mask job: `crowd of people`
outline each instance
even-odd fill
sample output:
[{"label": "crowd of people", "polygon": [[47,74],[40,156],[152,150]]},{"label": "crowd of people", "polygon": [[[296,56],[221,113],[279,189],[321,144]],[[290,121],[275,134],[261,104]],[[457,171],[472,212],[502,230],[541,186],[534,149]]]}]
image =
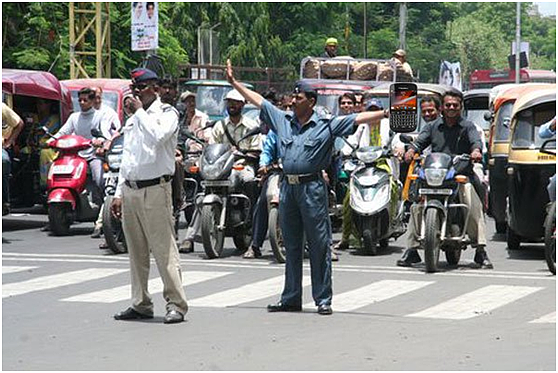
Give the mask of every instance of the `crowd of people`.
[{"label": "crowd of people", "polygon": [[[451,154],[469,153],[473,161],[480,161],[483,153],[483,142],[475,125],[461,116],[463,101],[461,92],[449,91],[439,101],[437,97],[421,99],[420,113],[425,124],[414,142],[407,146],[396,136],[390,135],[389,110],[379,101],[361,92],[341,94],[338,99],[339,115],[317,115],[317,91],[305,83],[299,83],[290,94],[280,95],[270,92],[259,94],[236,81],[231,63],[227,61],[226,78],[233,88],[225,97],[227,117],[211,125],[208,116],[196,108],[196,93],[186,91],[179,94],[176,80],[166,76],[161,78],[147,68],[138,68],[131,72],[133,94],[125,97],[123,102],[127,120],[123,126],[114,111],[102,103],[102,90],[97,87],[83,88],[78,93],[80,111],[72,114],[54,135],[55,139],[67,134],[75,134],[91,140],[94,146],[87,158],[95,185],[93,202],[103,205],[103,180],[102,157],[115,137],[124,134],[124,145],[118,186],[111,206],[106,206],[116,218],[121,219],[129,253],[131,273],[132,305],[114,316],[118,321],[153,318],[153,302],[148,289],[150,252],[153,256],[164,284],[163,296],[167,303],[164,323],[180,323],[189,309],[182,284],[179,252],[192,253],[200,228],[199,214],[193,214],[184,239],[180,242],[176,233],[174,218],[184,202],[184,171],[187,152],[203,150],[203,143],[231,144],[260,156],[257,168],[247,163],[233,171],[247,186],[258,176],[261,180],[261,190],[245,188],[250,200],[255,202],[252,212],[252,241],[242,257],[249,260],[262,257],[262,249],[268,228],[268,203],[271,194],[280,191],[279,216],[286,254],[284,288],[279,301],[266,307],[269,312],[296,312],[302,309],[302,264],[306,250],[311,264],[312,295],[319,315],[332,314],[332,261],[338,260],[338,250],[348,250],[354,230],[349,204],[350,192],[344,196],[341,240],[334,245],[328,209],[328,188],[339,173],[341,156],[350,154],[353,148],[369,146],[390,146],[394,157],[409,163],[416,153],[430,151]],[[471,168],[463,171],[472,180],[460,190],[460,200],[469,207],[472,216],[466,229],[475,249],[474,262],[481,268],[494,268],[487,255],[483,208],[477,188],[478,175]],[[6,209],[9,156],[7,150],[23,127],[23,121],[3,103],[3,202]],[[408,229],[407,249],[396,265],[410,266],[421,261],[419,250],[420,217],[412,213]],[[260,109],[259,122],[243,115],[243,108],[248,102]],[[337,39],[329,38],[326,43],[324,57],[336,57]],[[412,74],[404,50],[397,50],[393,57]],[[44,108],[41,115],[45,124],[56,127]],[[101,236],[101,219],[96,222],[94,237]],[[399,177],[399,164],[387,164],[393,173]],[[275,167],[282,167],[282,178],[269,172]],[[262,133],[245,139],[245,135],[259,127]],[[335,143],[338,137],[345,137],[347,144],[340,147]],[[43,159],[52,161],[53,154],[45,154]],[[546,130],[555,133],[555,122]],[[192,141],[192,134],[201,141]]]}]

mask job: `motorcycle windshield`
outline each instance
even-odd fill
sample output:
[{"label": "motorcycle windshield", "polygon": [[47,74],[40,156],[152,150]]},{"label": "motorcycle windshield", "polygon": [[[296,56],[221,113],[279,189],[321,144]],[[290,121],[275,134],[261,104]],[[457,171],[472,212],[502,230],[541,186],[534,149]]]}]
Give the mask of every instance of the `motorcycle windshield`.
[{"label": "motorcycle windshield", "polygon": [[204,162],[211,165],[221,158],[221,156],[230,150],[230,145],[226,144],[210,144],[204,149],[202,157]]},{"label": "motorcycle windshield", "polygon": [[452,158],[450,155],[443,153],[431,153],[425,159],[423,168],[425,169],[429,168],[440,169],[450,169],[452,164]]},{"label": "motorcycle windshield", "polygon": [[118,154],[122,153],[123,150],[124,136],[118,136],[117,138],[113,139],[110,148],[109,153],[112,154]]}]

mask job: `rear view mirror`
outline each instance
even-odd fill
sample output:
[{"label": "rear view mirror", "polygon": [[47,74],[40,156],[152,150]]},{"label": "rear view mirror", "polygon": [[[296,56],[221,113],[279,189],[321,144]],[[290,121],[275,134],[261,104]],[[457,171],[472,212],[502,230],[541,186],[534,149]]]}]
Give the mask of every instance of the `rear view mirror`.
[{"label": "rear view mirror", "polygon": [[485,111],[484,116],[485,121],[489,122],[492,121],[493,117],[493,114],[490,112],[486,112]]},{"label": "rear view mirror", "polygon": [[406,144],[409,144],[413,142],[413,137],[411,135],[405,134],[400,134],[400,141]]},{"label": "rear view mirror", "polygon": [[97,127],[91,129],[91,135],[95,137],[101,137],[105,138],[104,137],[102,133]]}]

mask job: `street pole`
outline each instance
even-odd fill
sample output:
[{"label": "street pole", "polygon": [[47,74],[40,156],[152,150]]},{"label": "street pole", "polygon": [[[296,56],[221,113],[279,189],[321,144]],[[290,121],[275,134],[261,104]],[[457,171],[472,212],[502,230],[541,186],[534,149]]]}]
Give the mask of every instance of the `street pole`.
[{"label": "street pole", "polygon": [[399,7],[400,13],[399,22],[400,20],[399,35],[399,48],[405,50],[406,48],[406,24],[407,10],[407,6],[405,2],[401,2]]},{"label": "street pole", "polygon": [[515,25],[515,84],[519,84],[519,71],[521,51],[521,3],[517,1],[517,11],[516,9],[517,15]]},{"label": "street pole", "polygon": [[368,3],[364,2],[364,23],[363,27],[364,31],[364,57],[366,60],[367,56],[367,4]]}]

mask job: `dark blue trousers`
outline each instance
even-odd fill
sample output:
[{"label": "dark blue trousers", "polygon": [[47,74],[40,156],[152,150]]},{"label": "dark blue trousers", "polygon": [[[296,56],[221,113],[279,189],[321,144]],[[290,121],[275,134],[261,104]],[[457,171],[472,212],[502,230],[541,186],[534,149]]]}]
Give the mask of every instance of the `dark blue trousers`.
[{"label": "dark blue trousers", "polygon": [[330,249],[332,233],[328,214],[327,191],[326,185],[323,179],[296,185],[290,185],[284,180],[281,185],[279,211],[280,223],[286,250],[285,284],[281,299],[283,304],[298,306],[302,304],[302,283],[304,248],[304,233],[309,246],[309,250],[311,271],[312,295],[316,305],[331,305],[332,297],[332,280],[331,253]]}]

